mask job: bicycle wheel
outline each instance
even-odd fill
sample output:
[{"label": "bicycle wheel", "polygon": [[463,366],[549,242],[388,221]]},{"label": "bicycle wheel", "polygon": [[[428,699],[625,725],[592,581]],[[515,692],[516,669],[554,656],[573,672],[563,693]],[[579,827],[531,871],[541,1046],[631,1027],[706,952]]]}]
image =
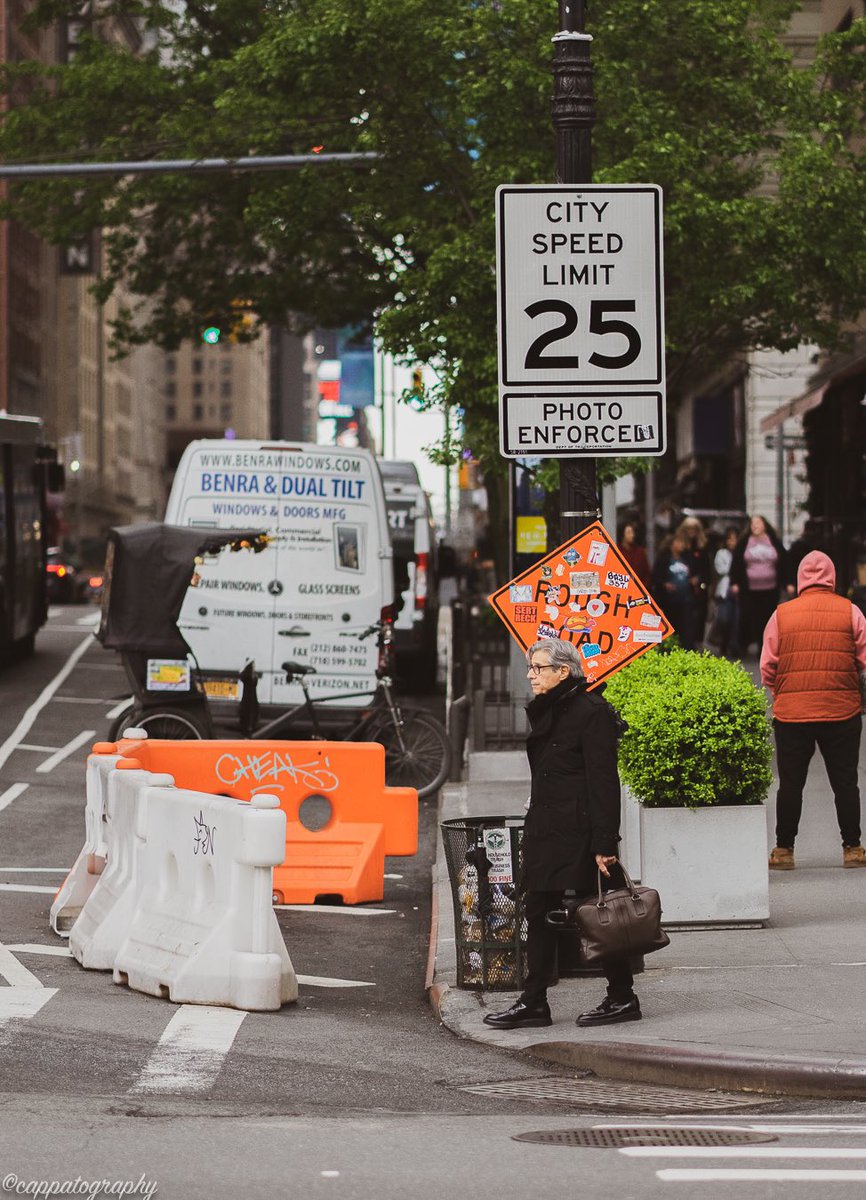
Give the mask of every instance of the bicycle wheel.
[{"label": "bicycle wheel", "polygon": [[402,710],[402,750],[396,727],[389,722],[379,725],[370,738],[383,745],[386,752],[386,783],[390,786],[407,786],[416,788],[420,799],[437,791],[447,777],[450,765],[450,748],[446,732],[441,723],[424,710]]},{"label": "bicycle wheel", "polygon": [[144,712],[129,707],[114,723],[108,739],[116,741],[126,728],[136,727],[145,729],[150,738],[170,740],[201,740],[207,735],[199,719],[194,713],[176,709],[167,709]]}]

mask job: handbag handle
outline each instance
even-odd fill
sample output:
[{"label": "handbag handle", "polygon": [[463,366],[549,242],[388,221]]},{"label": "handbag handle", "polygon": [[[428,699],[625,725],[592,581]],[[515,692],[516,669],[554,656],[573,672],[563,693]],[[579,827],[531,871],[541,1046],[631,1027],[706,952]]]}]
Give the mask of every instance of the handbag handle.
[{"label": "handbag handle", "polygon": [[[632,899],[636,901],[640,899],[635,886],[624,865],[618,858],[617,862],[622,872]],[[597,872],[598,893],[597,908],[607,908],[603,898],[603,891],[602,887],[603,877],[600,867]]]}]

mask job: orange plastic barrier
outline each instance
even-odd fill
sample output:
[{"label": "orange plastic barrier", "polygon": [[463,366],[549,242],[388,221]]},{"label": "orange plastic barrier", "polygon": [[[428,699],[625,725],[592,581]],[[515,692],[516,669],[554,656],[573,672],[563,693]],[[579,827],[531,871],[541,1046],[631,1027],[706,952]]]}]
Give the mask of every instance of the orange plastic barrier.
[{"label": "orange plastic barrier", "polygon": [[[276,794],[287,819],[285,862],[274,870],[274,891],[276,903],[313,903],[320,896],[340,896],[347,905],[383,899],[385,855],[414,855],[418,840],[418,806],[416,789],[385,786],[385,748],[375,743],[259,741],[240,740],[182,741],[124,739],[117,743],[97,743],[93,752],[120,754],[146,771],[172,774],[177,787],[246,800],[259,793]],[[299,818],[301,806],[312,797],[323,797],[330,806],[330,817],[321,829],[308,830]]]}]

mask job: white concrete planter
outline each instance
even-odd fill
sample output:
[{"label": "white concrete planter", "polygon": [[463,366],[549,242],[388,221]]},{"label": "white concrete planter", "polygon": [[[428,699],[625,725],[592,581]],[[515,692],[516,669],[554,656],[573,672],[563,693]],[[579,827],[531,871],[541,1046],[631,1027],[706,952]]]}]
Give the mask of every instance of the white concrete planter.
[{"label": "white concrete planter", "polygon": [[769,920],[768,843],[765,806],[761,805],[710,807],[696,809],[640,807],[640,864],[643,883],[660,891],[664,924],[761,924]]}]

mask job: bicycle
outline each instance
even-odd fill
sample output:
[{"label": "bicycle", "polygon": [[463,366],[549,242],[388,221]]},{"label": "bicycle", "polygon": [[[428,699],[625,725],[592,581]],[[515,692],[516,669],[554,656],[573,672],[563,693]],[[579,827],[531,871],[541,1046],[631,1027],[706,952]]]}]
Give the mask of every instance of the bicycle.
[{"label": "bicycle", "polygon": [[[257,676],[252,662],[232,678],[240,683],[242,691],[237,718],[244,736],[256,741],[291,735],[300,739],[377,742],[385,748],[386,783],[390,786],[410,786],[416,788],[421,799],[437,791],[450,773],[450,746],[444,726],[424,709],[403,708],[394,697],[389,667],[392,630],[389,623],[379,622],[358,635],[360,640],[377,633],[380,653],[376,687],[372,700],[347,727],[341,714],[325,708],[311,696],[306,677],[316,673],[315,667],[289,661],[281,664],[289,682],[298,681],[305,700],[260,725],[258,719],[258,703],[255,690]],[[138,672],[125,663],[137,695],[113,722],[107,739],[115,742],[127,727],[144,728],[153,739],[189,740],[215,737],[215,726],[207,686],[226,682],[226,672],[205,672],[196,667],[193,674],[198,704],[166,705],[150,700],[144,705],[138,684]],[[346,692],[327,699],[340,701],[370,694],[366,692]],[[335,718],[326,729],[323,718],[326,714]]]}]

